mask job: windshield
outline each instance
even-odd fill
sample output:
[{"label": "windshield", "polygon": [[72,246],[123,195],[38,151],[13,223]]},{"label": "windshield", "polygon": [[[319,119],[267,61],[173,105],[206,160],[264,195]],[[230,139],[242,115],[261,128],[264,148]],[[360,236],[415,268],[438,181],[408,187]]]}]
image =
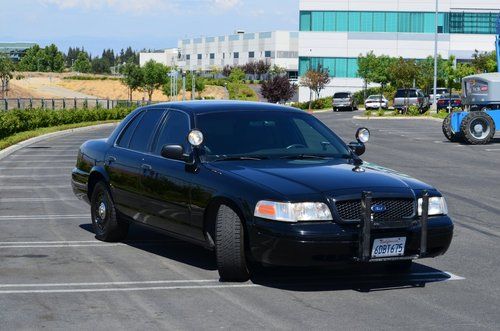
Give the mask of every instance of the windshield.
[{"label": "windshield", "polygon": [[333,98],[349,98],[350,96],[350,94],[348,93],[342,92],[340,93],[335,93]]},{"label": "windshield", "polygon": [[337,158],[343,158],[350,157],[350,152],[344,143],[331,131],[312,115],[282,111],[234,111],[232,112],[225,112],[207,113],[198,115],[196,121],[197,128],[203,132],[204,139],[202,156],[206,162],[241,157],[261,159],[300,156],[315,156]]},{"label": "windshield", "polygon": [[384,98],[385,97],[378,95],[372,95],[367,98],[370,100],[378,100],[382,98],[383,100]]}]

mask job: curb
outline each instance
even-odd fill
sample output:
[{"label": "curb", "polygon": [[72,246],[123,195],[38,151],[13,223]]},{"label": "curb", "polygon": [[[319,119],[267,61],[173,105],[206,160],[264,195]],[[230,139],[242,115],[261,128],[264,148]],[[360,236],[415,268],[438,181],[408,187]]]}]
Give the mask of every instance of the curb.
[{"label": "curb", "polygon": [[430,117],[400,117],[402,116],[396,117],[385,117],[369,116],[371,117],[363,116],[353,116],[353,119],[366,120],[423,120],[439,122],[443,122],[443,120],[441,119]]},{"label": "curb", "polygon": [[104,123],[106,124],[101,124],[90,126],[59,131],[46,134],[31,138],[27,140],[20,142],[5,149],[0,151],[0,161],[15,152],[23,148],[38,142],[57,137],[68,135],[74,133],[89,131],[100,128],[105,128],[114,126],[119,123]]}]

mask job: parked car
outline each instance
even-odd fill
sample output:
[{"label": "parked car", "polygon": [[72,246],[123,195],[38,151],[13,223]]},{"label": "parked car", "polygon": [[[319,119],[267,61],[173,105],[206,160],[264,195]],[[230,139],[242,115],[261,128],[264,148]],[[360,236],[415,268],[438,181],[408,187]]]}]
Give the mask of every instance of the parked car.
[{"label": "parked car", "polygon": [[200,101],[151,105],[134,110],[106,139],[89,140],[80,147],[75,168],[72,172],[72,185],[75,195],[89,203],[93,228],[97,239],[105,241],[120,241],[126,237],[130,223],[135,223],[214,250],[220,278],[227,281],[246,281],[254,265],[309,266],[327,266],[337,263],[376,262],[398,270],[409,270],[412,259],[437,256],[446,253],[452,239],[453,224],[447,213],[445,200],[437,189],[417,180],[384,168],[363,162],[359,156],[364,153],[370,132],[365,128],[359,129],[356,135],[358,141],[346,144],[317,118],[295,108],[261,103],[240,102]]},{"label": "parked car", "polygon": [[411,106],[417,106],[422,113],[428,110],[430,107],[429,99],[425,95],[420,89],[412,88],[407,89],[399,89],[397,90],[393,104],[393,106],[396,110],[401,111]]},{"label": "parked car", "polygon": [[462,101],[460,95],[456,94],[448,94],[446,95],[442,95],[437,102],[437,109],[439,110],[446,109],[449,113],[452,109],[457,108],[462,108]]},{"label": "parked car", "polygon": [[[448,94],[450,93],[448,89],[446,88],[437,88],[436,90],[437,100],[439,100],[440,99],[442,95]],[[432,92],[429,96],[429,103],[432,105],[434,101],[434,97],[433,90],[432,88]]]},{"label": "parked car", "polygon": [[348,110],[353,111],[358,109],[352,93],[350,92],[338,92],[334,94],[332,103],[333,105],[333,111],[346,110]]},{"label": "parked car", "polygon": [[382,108],[384,109],[388,109],[388,100],[382,95],[370,95],[365,101],[365,109],[378,109]]}]

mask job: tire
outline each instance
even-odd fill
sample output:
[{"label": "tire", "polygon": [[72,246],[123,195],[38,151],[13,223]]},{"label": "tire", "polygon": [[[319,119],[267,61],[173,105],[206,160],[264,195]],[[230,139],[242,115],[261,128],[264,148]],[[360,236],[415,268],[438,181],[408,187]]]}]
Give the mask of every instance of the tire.
[{"label": "tire", "polygon": [[412,264],[412,260],[403,260],[401,261],[387,262],[384,268],[388,271],[398,273],[409,273],[411,270]]},{"label": "tire", "polygon": [[128,233],[129,223],[118,218],[113,199],[112,198],[111,193],[106,183],[101,181],[96,184],[93,191],[91,199],[91,211],[92,223],[95,235],[95,237],[99,240],[107,242],[116,242],[125,239]]},{"label": "tire", "polygon": [[462,141],[462,134],[463,133],[459,132],[458,133],[454,132],[451,126],[451,118],[452,114],[449,114],[444,120],[442,124],[442,129],[443,133],[448,140],[452,142],[457,142]]},{"label": "tire", "polygon": [[218,270],[221,281],[228,281],[245,282],[251,277],[247,265],[245,255],[244,232],[243,225],[239,216],[234,210],[226,205],[221,205],[217,214],[216,225],[216,257]]},{"label": "tire", "polygon": [[495,124],[493,120],[487,113],[483,112],[471,112],[462,120],[461,127],[461,132],[463,136],[465,141],[470,144],[475,145],[488,144],[492,139],[495,133],[496,129]]}]

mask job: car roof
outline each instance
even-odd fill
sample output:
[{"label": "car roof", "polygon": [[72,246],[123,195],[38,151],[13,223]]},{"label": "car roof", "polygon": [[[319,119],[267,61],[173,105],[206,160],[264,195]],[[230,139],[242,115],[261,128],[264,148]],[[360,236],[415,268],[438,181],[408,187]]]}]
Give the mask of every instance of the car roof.
[{"label": "car roof", "polygon": [[302,113],[303,111],[296,108],[280,105],[270,103],[224,100],[200,100],[196,101],[166,102],[147,106],[144,108],[156,108],[160,107],[171,108],[184,111],[193,114],[200,114],[212,112],[239,111],[281,111],[298,112]]},{"label": "car roof", "polygon": [[468,76],[467,76],[462,79],[481,79],[490,82],[500,82],[500,72],[498,73],[486,73]]}]

